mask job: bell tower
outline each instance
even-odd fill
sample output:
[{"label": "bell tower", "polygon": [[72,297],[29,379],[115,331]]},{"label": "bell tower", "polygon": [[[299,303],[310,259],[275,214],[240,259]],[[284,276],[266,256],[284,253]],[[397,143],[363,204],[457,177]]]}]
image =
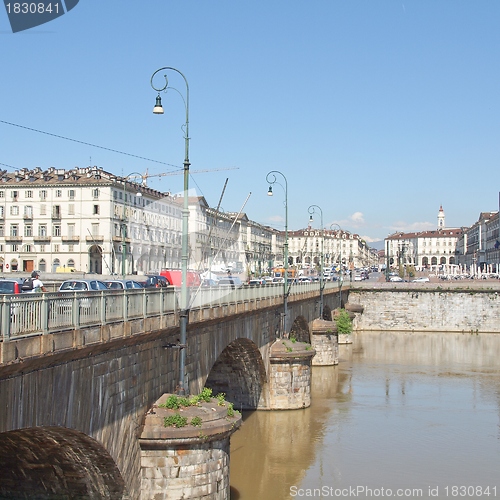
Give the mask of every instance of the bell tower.
[{"label": "bell tower", "polygon": [[438,230],[442,230],[445,229],[445,214],[442,205],[441,205],[439,210],[437,219],[438,221]]}]

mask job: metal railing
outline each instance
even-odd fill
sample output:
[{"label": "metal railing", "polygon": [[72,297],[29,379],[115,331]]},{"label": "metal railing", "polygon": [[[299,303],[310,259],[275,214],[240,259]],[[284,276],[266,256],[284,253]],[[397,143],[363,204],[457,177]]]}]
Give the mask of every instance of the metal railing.
[{"label": "metal railing", "polygon": [[[58,332],[68,330],[126,321],[132,319],[175,314],[179,311],[179,291],[173,287],[155,289],[138,289],[83,292],[54,292],[35,294],[3,295],[0,300],[0,341],[6,341],[10,339]],[[282,297],[283,289],[281,284],[274,285],[229,287],[213,287],[190,290],[189,309],[193,310]],[[290,295],[294,296],[311,292],[318,289],[318,283],[306,283],[292,286]],[[329,282],[327,288],[337,288],[337,284]]]}]

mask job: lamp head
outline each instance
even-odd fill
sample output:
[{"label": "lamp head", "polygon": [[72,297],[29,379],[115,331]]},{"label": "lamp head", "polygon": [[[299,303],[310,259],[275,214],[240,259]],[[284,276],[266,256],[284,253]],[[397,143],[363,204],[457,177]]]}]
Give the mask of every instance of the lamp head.
[{"label": "lamp head", "polygon": [[155,114],[163,114],[164,112],[161,102],[161,98],[159,93],[158,96],[156,98],[156,103],[154,107],[153,112]]},{"label": "lamp head", "polygon": [[272,186],[269,186],[269,188],[267,194],[269,196],[273,196]]},{"label": "lamp head", "polygon": [[313,222],[313,218],[312,213],[309,218],[309,221],[310,223]]}]

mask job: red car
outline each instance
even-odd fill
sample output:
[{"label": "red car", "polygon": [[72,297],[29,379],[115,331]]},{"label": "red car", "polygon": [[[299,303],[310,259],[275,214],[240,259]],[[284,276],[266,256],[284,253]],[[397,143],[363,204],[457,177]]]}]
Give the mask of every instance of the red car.
[{"label": "red car", "polygon": [[22,293],[21,288],[21,286],[19,282],[15,280],[9,280],[1,279],[0,282],[0,294],[18,294]]}]

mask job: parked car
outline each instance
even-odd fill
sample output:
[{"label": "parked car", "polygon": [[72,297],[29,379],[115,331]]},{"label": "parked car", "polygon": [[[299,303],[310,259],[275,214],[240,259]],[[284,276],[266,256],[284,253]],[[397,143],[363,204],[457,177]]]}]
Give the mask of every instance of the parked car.
[{"label": "parked car", "polygon": [[81,279],[77,280],[67,280],[63,282],[60,286],[58,290],[61,291],[90,291],[107,290],[107,287],[104,282],[97,280],[86,280]]},{"label": "parked car", "polygon": [[142,284],[136,281],[132,280],[105,280],[104,283],[108,289],[114,289],[112,290],[121,289],[140,289],[144,288]]},{"label": "parked car", "polygon": [[248,284],[253,286],[256,285],[264,285],[266,284],[266,280],[264,279],[252,279],[250,280],[249,280]]},{"label": "parked car", "polygon": [[411,281],[413,282],[430,282],[430,279],[427,277],[419,277],[421,278],[417,278],[413,280]]},{"label": "parked car", "polygon": [[161,275],[146,275],[146,281],[142,283],[145,288],[161,288],[168,287],[170,284],[166,277]]},{"label": "parked car", "polygon": [[0,282],[0,294],[18,294],[22,293],[21,288],[21,284],[16,280],[9,280],[1,279]]},{"label": "parked car", "polygon": [[[360,274],[355,274],[354,279],[354,281],[362,281],[363,279],[362,275]],[[392,282],[392,279],[391,280]]]},{"label": "parked car", "polygon": [[219,287],[229,287],[233,288],[242,286],[242,282],[240,278],[236,277],[235,277],[230,276],[219,279],[218,283]]},{"label": "parked car", "polygon": [[398,276],[392,276],[390,279],[391,282],[402,282],[404,281],[403,278],[402,278]]}]

